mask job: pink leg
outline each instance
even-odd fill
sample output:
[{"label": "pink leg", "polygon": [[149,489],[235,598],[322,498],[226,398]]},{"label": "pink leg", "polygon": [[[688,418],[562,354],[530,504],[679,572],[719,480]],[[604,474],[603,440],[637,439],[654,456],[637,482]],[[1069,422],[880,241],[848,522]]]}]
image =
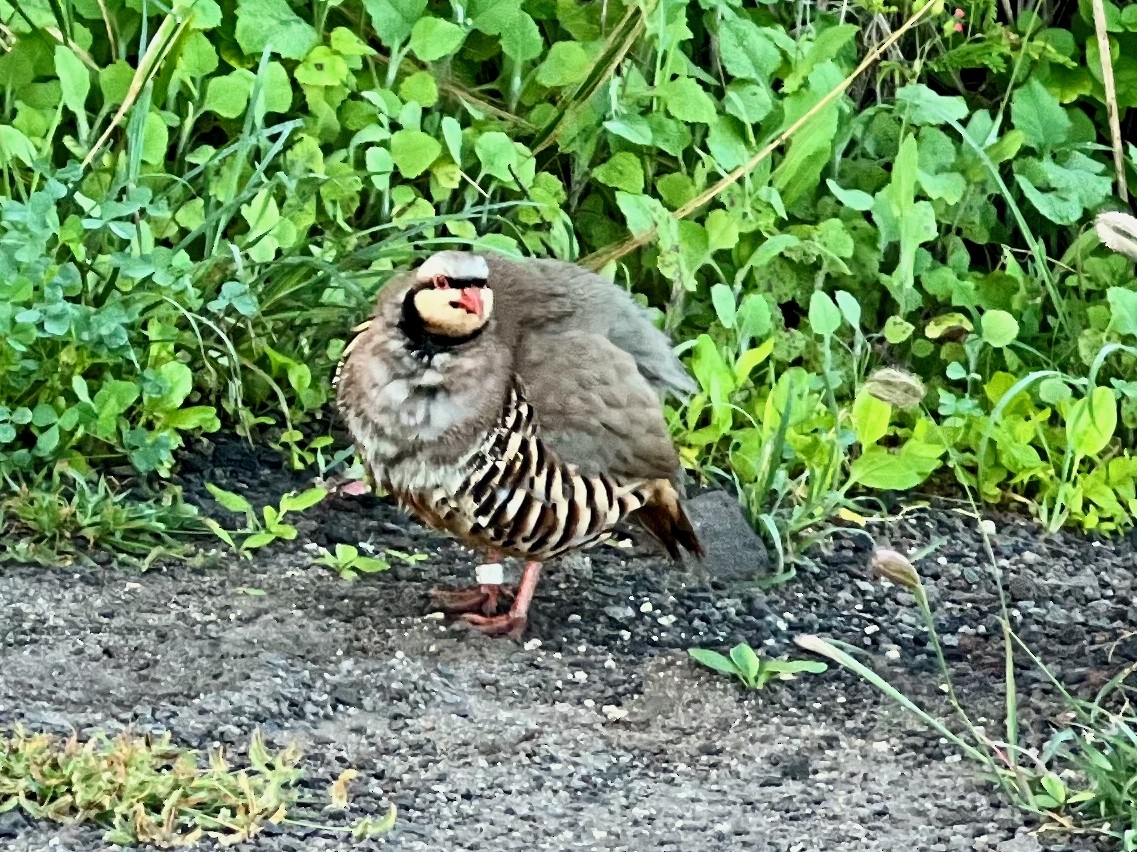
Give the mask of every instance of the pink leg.
[{"label": "pink leg", "polygon": [[[499,599],[502,595],[511,596],[515,593],[511,587],[492,584],[483,584],[458,590],[430,589],[429,596],[442,611],[453,614],[482,612],[485,616],[492,616],[497,612]],[[486,552],[486,563],[500,562],[502,555],[499,549],[489,548]]]},{"label": "pink leg", "polygon": [[514,601],[508,613],[502,615],[492,616],[467,613],[460,616],[461,620],[490,636],[507,635],[515,640],[520,638],[526,629],[528,611],[540,574],[541,562],[527,562],[523,571]]}]

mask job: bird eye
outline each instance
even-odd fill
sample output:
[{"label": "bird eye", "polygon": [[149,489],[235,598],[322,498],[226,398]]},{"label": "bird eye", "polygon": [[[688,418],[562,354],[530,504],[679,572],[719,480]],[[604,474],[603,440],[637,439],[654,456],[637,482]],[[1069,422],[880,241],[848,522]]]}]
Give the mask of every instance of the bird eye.
[{"label": "bird eye", "polygon": [[448,289],[450,286],[450,281],[445,275],[436,275],[431,280],[433,287],[437,289]]}]

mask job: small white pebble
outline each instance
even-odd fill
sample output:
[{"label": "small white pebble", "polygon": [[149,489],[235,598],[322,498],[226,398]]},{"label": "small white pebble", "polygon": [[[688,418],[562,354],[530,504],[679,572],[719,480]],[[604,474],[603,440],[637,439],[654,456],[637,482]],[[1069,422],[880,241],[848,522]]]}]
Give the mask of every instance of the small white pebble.
[{"label": "small white pebble", "polygon": [[640,613],[649,613],[652,611],[653,607],[650,601],[646,601],[639,607]]},{"label": "small white pebble", "polygon": [[887,741],[878,741],[871,744],[874,751],[882,752],[886,752],[891,750],[891,744]]},{"label": "small white pebble", "polygon": [[423,617],[427,619],[440,621],[445,618],[445,613],[440,611],[436,611],[428,613]]},{"label": "small white pebble", "polygon": [[619,635],[620,639],[624,641],[630,641],[631,637],[630,631],[624,630],[620,630]]},{"label": "small white pebble", "polygon": [[595,701],[589,698],[588,699],[584,699],[583,704],[586,708],[593,708],[595,705]]},{"label": "small white pebble", "polygon": [[617,721],[624,718],[628,715],[628,711],[626,709],[613,705],[604,705],[601,709],[603,714],[611,721]]},{"label": "small white pebble", "polygon": [[874,624],[870,624],[864,628],[864,632],[866,635],[870,635],[874,634],[880,630],[879,626]]},{"label": "small white pebble", "polygon": [[609,658],[603,663],[604,668],[612,670],[616,669],[616,664],[613,658]]},{"label": "small white pebble", "polygon": [[986,535],[991,536],[996,535],[996,527],[994,522],[988,519],[985,519],[980,522],[980,528]]},{"label": "small white pebble", "polygon": [[901,651],[897,648],[889,648],[885,653],[886,658],[893,660],[898,660],[901,656]]},{"label": "small white pebble", "polygon": [[579,683],[583,683],[587,681],[588,677],[586,672],[582,670],[574,672],[572,676],[573,680]]},{"label": "small white pebble", "polygon": [[542,643],[540,639],[536,638],[532,638],[524,643],[524,649],[528,651],[535,650],[541,647]]},{"label": "small white pebble", "polygon": [[666,627],[672,625],[677,621],[677,617],[673,614],[669,614],[660,617],[656,620],[659,624]]},{"label": "small white pebble", "polygon": [[581,621],[581,615],[573,613],[569,615],[567,621],[570,623],[577,623]]},{"label": "small white pebble", "polygon": [[947,565],[948,561],[947,557],[943,556],[937,557],[937,563],[940,565]]}]

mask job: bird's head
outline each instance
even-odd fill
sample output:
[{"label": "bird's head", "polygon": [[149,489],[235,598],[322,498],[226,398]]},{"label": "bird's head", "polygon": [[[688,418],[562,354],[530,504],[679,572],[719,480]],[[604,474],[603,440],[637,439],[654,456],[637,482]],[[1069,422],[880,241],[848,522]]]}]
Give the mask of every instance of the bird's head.
[{"label": "bird's head", "polygon": [[414,281],[405,297],[403,313],[404,329],[412,339],[417,334],[426,335],[437,346],[453,346],[471,340],[479,334],[491,319],[494,305],[493,292],[488,283],[488,267],[483,257],[465,252],[445,251],[431,256],[414,272]]}]

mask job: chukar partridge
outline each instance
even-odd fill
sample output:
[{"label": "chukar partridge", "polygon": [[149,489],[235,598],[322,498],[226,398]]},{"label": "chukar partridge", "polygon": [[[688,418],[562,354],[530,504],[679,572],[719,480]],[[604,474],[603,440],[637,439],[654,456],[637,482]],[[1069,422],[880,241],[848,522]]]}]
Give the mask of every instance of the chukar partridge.
[{"label": "chukar partridge", "polygon": [[660,406],[663,392],[693,392],[695,385],[648,314],[621,288],[575,265],[551,260],[513,260],[498,254],[445,251],[430,256],[417,270],[396,276],[381,289],[373,317],[346,348],[336,374],[337,402],[360,456],[377,484],[421,522],[486,552],[491,563],[506,555],[527,560],[508,613],[496,614],[498,585],[486,584],[466,590],[434,593],[448,611],[487,633],[521,636],[542,561],[602,541],[625,516],[645,526],[675,560],[683,549],[700,558],[704,553],[682,504],[682,469]]}]

